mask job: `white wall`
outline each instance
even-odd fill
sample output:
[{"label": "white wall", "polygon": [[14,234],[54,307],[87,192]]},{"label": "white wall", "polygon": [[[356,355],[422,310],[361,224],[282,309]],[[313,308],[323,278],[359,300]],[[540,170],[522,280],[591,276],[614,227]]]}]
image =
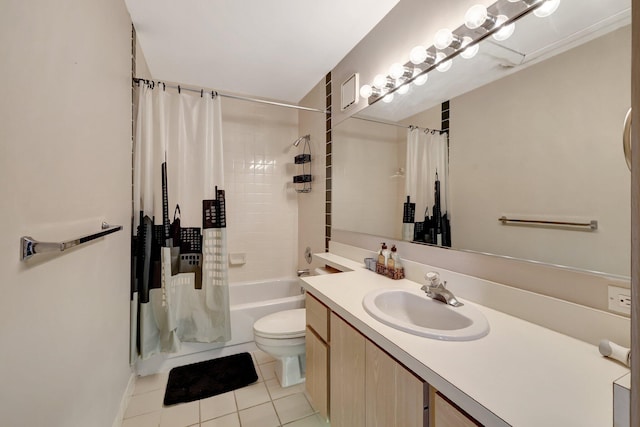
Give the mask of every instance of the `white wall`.
[{"label": "white wall", "polygon": [[[89,2],[41,1],[4,1],[0,7],[0,44],[2,95],[0,99],[0,172],[2,208],[0,260],[1,287],[0,310],[0,424],[8,426],[112,426],[131,373],[129,366],[129,327],[131,172],[131,22],[122,1],[96,0]],[[58,256],[41,255],[26,263],[19,262],[19,237],[27,234],[44,241],[63,240],[98,231],[102,220],[124,225],[124,230]]]},{"label": "white wall", "polygon": [[241,266],[231,266],[229,272],[229,282],[251,281],[294,276],[297,265],[298,221],[297,193],[293,190],[294,157],[297,152],[291,145],[298,137],[298,114],[296,110],[244,101],[222,98],[222,117],[227,217],[228,253],[246,253],[246,264]]},{"label": "white wall", "polygon": [[[312,269],[323,266],[324,263],[312,259],[312,263],[308,264],[305,259],[305,250],[308,246],[313,254],[325,251],[326,177],[326,143],[325,114],[300,110],[298,114],[299,121],[297,133],[301,136],[309,134],[311,138],[311,147],[312,159],[311,168],[313,179],[311,193],[298,193],[298,248],[296,258],[299,269]],[[326,88],[324,78],[300,101],[300,105],[320,109],[326,109]],[[294,154],[302,153],[302,149],[295,149]]]},{"label": "white wall", "polygon": [[[630,101],[630,27],[627,26],[568,51],[451,100],[450,167],[453,247],[468,249],[628,276],[630,253],[630,176],[621,149],[621,125]],[[496,220],[503,215],[525,218],[576,221],[599,220],[599,229],[595,232],[504,226]],[[594,66],[594,59],[607,66]]]}]

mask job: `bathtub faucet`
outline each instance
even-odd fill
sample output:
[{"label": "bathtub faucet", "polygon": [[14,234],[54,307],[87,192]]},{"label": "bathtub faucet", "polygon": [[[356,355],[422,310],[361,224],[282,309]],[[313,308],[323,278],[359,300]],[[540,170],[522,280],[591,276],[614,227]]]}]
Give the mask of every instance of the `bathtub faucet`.
[{"label": "bathtub faucet", "polygon": [[309,276],[310,274],[309,269],[304,269],[300,270],[297,270],[297,276],[300,277],[305,276]]}]

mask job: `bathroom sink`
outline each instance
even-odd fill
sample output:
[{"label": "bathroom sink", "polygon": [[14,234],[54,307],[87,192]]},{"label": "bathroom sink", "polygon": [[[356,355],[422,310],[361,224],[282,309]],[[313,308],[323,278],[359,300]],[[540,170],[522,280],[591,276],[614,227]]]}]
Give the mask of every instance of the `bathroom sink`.
[{"label": "bathroom sink", "polygon": [[478,339],[488,334],[489,330],[489,325],[484,315],[477,309],[469,304],[465,304],[460,307],[453,307],[426,296],[424,292],[419,290],[395,289],[384,288],[375,290],[364,296],[363,303],[364,309],[375,319],[396,329],[416,335],[440,340],[463,341]]}]

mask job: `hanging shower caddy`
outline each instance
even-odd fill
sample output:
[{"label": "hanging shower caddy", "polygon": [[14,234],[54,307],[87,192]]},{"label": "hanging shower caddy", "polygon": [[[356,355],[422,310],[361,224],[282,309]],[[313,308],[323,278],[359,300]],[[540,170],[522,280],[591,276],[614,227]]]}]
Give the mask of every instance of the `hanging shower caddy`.
[{"label": "hanging shower caddy", "polygon": [[311,158],[310,135],[306,135],[300,139],[304,140],[303,149],[303,153],[295,156],[294,159],[294,164],[301,165],[296,168],[302,173],[294,176],[293,181],[296,186],[296,192],[301,193],[307,193],[311,191],[312,187],[311,182],[312,182],[311,167]]}]

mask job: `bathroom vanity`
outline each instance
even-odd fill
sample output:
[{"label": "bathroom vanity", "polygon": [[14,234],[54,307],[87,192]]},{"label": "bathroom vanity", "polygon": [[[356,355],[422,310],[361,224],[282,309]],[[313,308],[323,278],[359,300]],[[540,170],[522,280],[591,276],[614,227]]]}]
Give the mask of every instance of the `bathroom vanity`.
[{"label": "bathroom vanity", "polygon": [[[626,367],[600,355],[596,346],[478,304],[457,295],[462,302],[480,311],[489,323],[490,331],[486,336],[468,341],[450,341],[425,337],[405,332],[376,320],[363,308],[363,298],[373,290],[389,288],[415,290],[422,284],[408,280],[392,280],[365,269],[363,264],[330,253],[316,255],[344,273],[302,278],[307,294],[307,392],[317,410],[329,418],[332,426],[468,426],[594,426],[613,425],[613,382],[630,372]],[[450,283],[471,279],[467,276],[447,272]],[[424,266],[425,272],[436,268]]]}]

